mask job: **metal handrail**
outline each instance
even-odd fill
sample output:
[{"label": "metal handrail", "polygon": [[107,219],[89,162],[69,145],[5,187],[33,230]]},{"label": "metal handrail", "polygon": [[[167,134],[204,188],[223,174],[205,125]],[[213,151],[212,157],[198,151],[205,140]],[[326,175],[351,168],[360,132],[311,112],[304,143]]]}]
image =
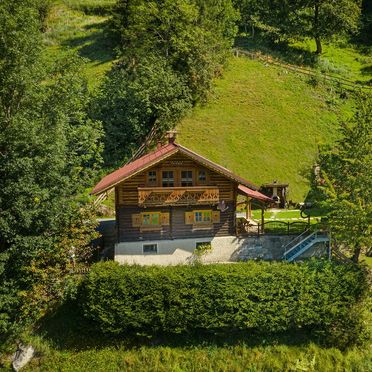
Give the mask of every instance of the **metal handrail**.
[{"label": "metal handrail", "polygon": [[[284,247],[284,251],[285,249],[283,256],[286,258],[287,255],[292,251],[301,243],[306,240],[310,237],[314,235],[317,235],[317,231],[313,232],[311,232],[308,228],[307,230],[298,236],[290,242]],[[303,236],[305,233],[309,233],[310,231],[310,234],[306,236]],[[292,247],[288,249],[286,248],[292,245]],[[294,244],[293,243],[298,239],[298,241]],[[299,238],[303,237],[300,240]]]}]

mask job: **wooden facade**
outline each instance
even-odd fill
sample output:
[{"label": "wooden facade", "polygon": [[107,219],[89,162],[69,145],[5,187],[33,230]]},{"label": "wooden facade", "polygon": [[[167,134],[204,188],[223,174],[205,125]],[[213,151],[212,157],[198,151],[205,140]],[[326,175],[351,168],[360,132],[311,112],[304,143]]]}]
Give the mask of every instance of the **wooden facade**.
[{"label": "wooden facade", "polygon": [[245,195],[248,200],[256,199],[264,203],[272,202],[272,199],[260,193],[255,185],[217,164],[176,143],[171,138],[169,143],[133,161],[104,177],[93,189],[92,194],[101,196],[115,188],[117,241],[121,256],[129,257],[133,255],[152,253],[169,254],[173,245],[192,252],[198,244],[215,239],[236,235],[236,216],[237,194]]},{"label": "wooden facade", "polygon": [[[237,188],[238,184],[225,176],[205,167],[181,153],[176,153],[163,161],[139,173],[116,186],[116,205],[118,236],[118,242],[172,239],[178,239],[233,235],[235,231],[235,215]],[[223,202],[223,209],[218,207]]]}]

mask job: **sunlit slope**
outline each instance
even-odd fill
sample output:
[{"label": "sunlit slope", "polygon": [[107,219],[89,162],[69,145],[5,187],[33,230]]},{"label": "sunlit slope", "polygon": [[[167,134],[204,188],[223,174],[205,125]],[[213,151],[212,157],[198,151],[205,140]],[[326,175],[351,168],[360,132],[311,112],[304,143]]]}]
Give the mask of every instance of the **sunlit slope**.
[{"label": "sunlit slope", "polygon": [[222,79],[217,80],[214,93],[206,106],[197,108],[178,126],[180,143],[215,161],[257,184],[276,180],[290,183],[291,200],[301,201],[307,195],[308,187],[305,174],[309,172],[316,157],[318,144],[332,142],[335,138],[338,119],[347,113],[347,105],[329,88],[312,86],[305,78],[276,67],[267,66],[257,61],[234,57],[231,61]]}]

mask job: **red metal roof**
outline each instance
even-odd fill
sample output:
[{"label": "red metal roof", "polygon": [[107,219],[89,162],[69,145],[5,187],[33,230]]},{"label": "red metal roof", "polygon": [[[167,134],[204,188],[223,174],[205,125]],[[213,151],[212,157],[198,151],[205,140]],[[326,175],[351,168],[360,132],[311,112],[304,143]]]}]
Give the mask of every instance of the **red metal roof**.
[{"label": "red metal roof", "polygon": [[258,187],[252,183],[236,175],[229,170],[215,163],[177,143],[170,143],[128,164],[106,176],[98,183],[92,191],[91,194],[100,194],[110,189],[119,183],[135,175],[136,174],[178,152],[180,152],[209,168],[239,183],[239,190],[250,197],[264,201],[271,201],[273,200],[257,191]]},{"label": "red metal roof", "polygon": [[257,199],[266,202],[273,202],[273,200],[265,195],[257,191],[251,189],[243,185],[239,185],[238,187],[238,191],[255,199]]},{"label": "red metal roof", "polygon": [[178,151],[177,145],[170,143],[130,163],[124,166],[104,177],[94,188],[90,194],[99,194],[110,189],[122,181],[137,173],[145,168],[154,164],[160,161]]}]

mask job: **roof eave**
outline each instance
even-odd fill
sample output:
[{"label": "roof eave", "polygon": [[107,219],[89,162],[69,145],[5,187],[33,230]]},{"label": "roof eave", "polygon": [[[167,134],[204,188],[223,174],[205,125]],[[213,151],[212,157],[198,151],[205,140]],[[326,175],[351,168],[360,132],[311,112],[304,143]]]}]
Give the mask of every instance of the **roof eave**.
[{"label": "roof eave", "polygon": [[124,177],[121,178],[115,182],[107,186],[102,189],[94,190],[97,188],[95,188],[89,193],[92,195],[99,195],[115,187],[119,184],[132,177],[140,173],[162,161],[178,152],[180,148],[175,148],[175,149],[166,154],[151,162],[145,166]]}]

